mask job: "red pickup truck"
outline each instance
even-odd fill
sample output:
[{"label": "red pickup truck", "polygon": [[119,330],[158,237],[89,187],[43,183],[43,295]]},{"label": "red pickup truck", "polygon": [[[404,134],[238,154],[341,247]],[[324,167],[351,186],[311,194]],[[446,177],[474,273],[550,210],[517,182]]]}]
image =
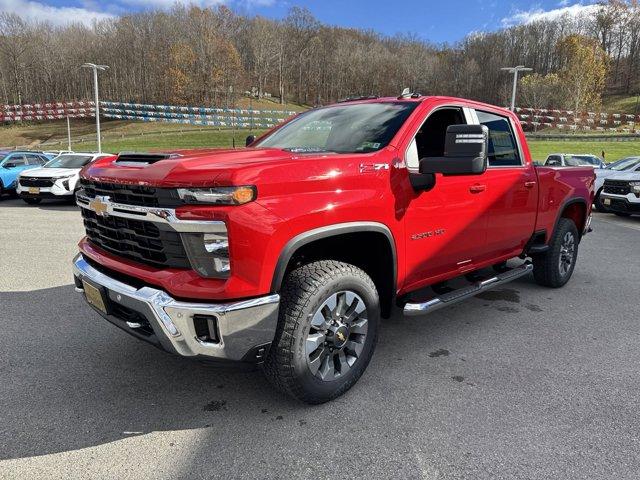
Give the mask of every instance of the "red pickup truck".
[{"label": "red pickup truck", "polygon": [[87,233],[73,262],[76,288],[97,312],[128,333],[175,354],[200,359],[258,363],[275,386],[304,402],[325,403],[348,390],[361,376],[373,354],[380,323],[399,304],[407,316],[427,313],[529,273],[539,284],[559,288],[571,278],[582,236],[589,230],[594,180],[593,168],[534,167],[521,126],[511,111],[459,98],[414,96],[354,100],[306,111],[257,139],[249,138],[247,148],[228,150],[193,150],[168,153],[126,154],[99,160],[83,170],[77,199]]}]

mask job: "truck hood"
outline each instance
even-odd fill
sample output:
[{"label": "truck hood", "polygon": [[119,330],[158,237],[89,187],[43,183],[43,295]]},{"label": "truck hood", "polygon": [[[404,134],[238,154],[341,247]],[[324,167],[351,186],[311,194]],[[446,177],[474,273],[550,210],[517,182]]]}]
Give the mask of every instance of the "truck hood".
[{"label": "truck hood", "polygon": [[276,149],[241,148],[243,149],[190,150],[172,151],[177,156],[147,164],[133,165],[129,162],[120,165],[116,157],[110,157],[93,162],[83,169],[82,174],[84,178],[107,182],[165,187],[230,185],[239,182],[249,184],[265,170],[277,165],[281,167],[288,162],[293,162],[302,155]]},{"label": "truck hood", "polygon": [[615,175],[608,176],[607,178],[611,180],[618,180],[625,181],[623,180],[634,181],[640,181],[640,172],[636,171],[632,171],[630,172],[618,172],[617,171]]},{"label": "truck hood", "polygon": [[82,169],[78,168],[37,168],[35,169],[31,169],[23,172],[20,176],[37,177],[41,177],[48,178],[70,176],[78,173]]}]

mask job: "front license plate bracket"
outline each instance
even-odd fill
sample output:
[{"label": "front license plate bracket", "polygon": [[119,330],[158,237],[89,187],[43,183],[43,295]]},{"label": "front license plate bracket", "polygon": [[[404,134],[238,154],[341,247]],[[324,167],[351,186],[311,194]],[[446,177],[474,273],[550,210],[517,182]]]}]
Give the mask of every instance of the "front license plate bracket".
[{"label": "front license plate bracket", "polygon": [[104,314],[108,314],[108,303],[107,299],[106,290],[102,287],[96,286],[85,280],[82,280],[84,291],[85,298],[88,303],[97,309]]}]

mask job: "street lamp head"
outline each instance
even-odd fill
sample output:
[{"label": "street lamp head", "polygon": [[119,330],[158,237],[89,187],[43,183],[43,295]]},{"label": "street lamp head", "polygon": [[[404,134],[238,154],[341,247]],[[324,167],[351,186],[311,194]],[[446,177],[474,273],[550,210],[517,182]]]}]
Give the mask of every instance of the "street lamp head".
[{"label": "street lamp head", "polygon": [[101,70],[105,70],[109,68],[109,66],[107,65],[100,65],[92,63],[85,63],[80,66],[84,68],[89,68]]},{"label": "street lamp head", "polygon": [[532,71],[532,68],[529,68],[522,65],[518,65],[520,66],[512,67],[502,67],[501,70],[504,71],[509,71],[510,73],[521,72]]}]

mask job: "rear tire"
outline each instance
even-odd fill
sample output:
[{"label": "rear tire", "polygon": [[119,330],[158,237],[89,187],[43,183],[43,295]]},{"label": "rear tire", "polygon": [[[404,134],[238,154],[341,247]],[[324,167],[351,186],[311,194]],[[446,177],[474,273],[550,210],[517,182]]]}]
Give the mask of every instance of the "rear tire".
[{"label": "rear tire", "polygon": [[343,394],[353,386],[364,372],[373,354],[377,338],[380,313],[379,297],[374,283],[364,271],[350,264],[331,260],[324,260],[303,265],[290,272],[286,278],[282,289],[278,325],[274,341],[263,366],[267,378],[280,390],[306,403],[317,404],[329,401]]},{"label": "rear tire", "polygon": [[572,220],[561,217],[549,243],[549,249],[544,253],[533,256],[533,272],[536,282],[541,285],[553,288],[559,288],[566,284],[571,277],[574,270],[578,252],[579,235],[576,226]]},{"label": "rear tire", "polygon": [[616,215],[620,217],[628,217],[632,215],[630,213],[620,212],[614,212],[615,214]]},{"label": "rear tire", "polygon": [[42,200],[43,199],[37,198],[28,198],[24,197],[23,199],[26,203],[30,205],[34,205],[39,204]]}]

